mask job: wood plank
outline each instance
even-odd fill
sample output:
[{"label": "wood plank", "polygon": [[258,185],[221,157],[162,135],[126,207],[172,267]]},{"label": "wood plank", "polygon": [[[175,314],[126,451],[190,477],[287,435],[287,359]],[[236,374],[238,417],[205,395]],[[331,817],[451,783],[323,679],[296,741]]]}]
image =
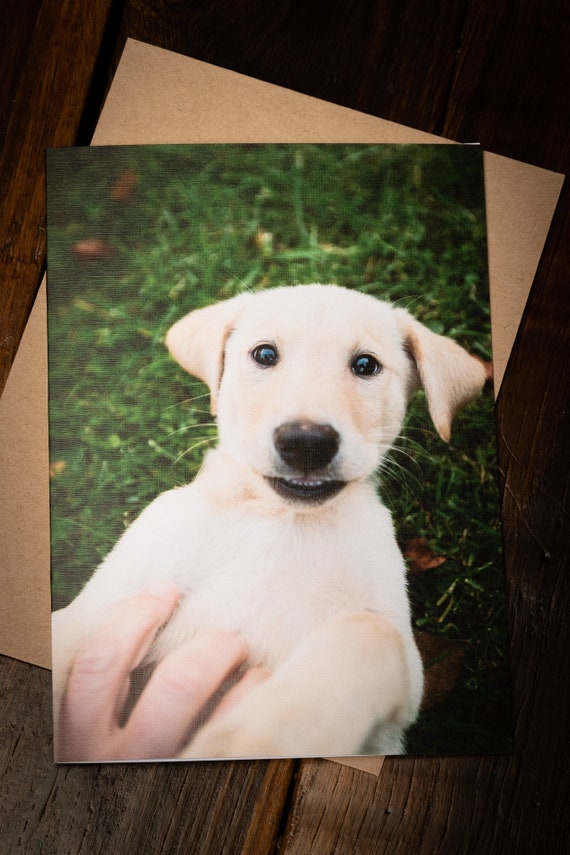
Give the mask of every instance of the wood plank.
[{"label": "wood plank", "polygon": [[0,80],[0,151],[4,145],[6,131],[14,94],[18,87],[24,64],[23,58],[28,55],[34,23],[42,0],[22,0],[18,2],[14,0],[7,0],[2,6],[2,25],[0,29],[0,55],[2,59],[2,74]]},{"label": "wood plank", "polygon": [[[455,853],[465,855],[474,852],[492,853],[546,851],[529,847],[513,848],[508,830],[494,801],[499,785],[500,766],[495,758],[463,757],[452,761],[444,758],[388,758],[379,780],[363,780],[361,772],[346,770],[332,778],[329,770],[308,763],[304,764],[297,784],[295,801],[281,849],[283,855],[302,855],[307,852],[325,852],[329,855],[345,855],[348,851],[364,855],[409,855],[409,853]],[[490,793],[486,786],[492,780],[495,789]]]},{"label": "wood plank", "polygon": [[365,853],[382,851],[381,835],[384,811],[389,808],[386,789],[382,789],[376,776],[338,764],[334,764],[321,760],[304,760],[296,783],[292,805],[279,851],[284,855],[304,855],[309,852],[345,855],[349,852]]},{"label": "wood plank", "polygon": [[9,1],[6,14],[8,30],[4,31],[5,44],[15,46],[7,51],[10,92],[2,97],[3,117],[3,143],[0,153],[0,248],[1,311],[0,316],[0,393],[3,388],[41,277],[45,248],[44,151],[46,147],[72,145],[76,139],[112,0],[85,3],[80,0],[63,0],[59,4],[44,0],[40,3],[27,0],[24,5]]},{"label": "wood plank", "polygon": [[159,0],[128,0],[123,20],[121,41],[115,62],[125,37],[138,39],[257,78],[435,133],[439,133],[468,3],[464,0],[449,0],[444,4],[435,4],[429,0],[409,0],[405,3],[347,3],[343,0],[303,3],[292,0],[265,2],[257,0],[213,0],[202,2],[165,4]]},{"label": "wood plank", "polygon": [[528,0],[517,4],[479,2],[470,4],[452,82],[442,133],[462,142],[481,142],[485,149],[560,172],[567,172],[570,156],[570,66],[567,47],[570,42],[570,17],[562,3],[545,4],[540,0]]},{"label": "wood plank", "polygon": [[[570,552],[568,521],[568,479],[570,450],[567,437],[569,391],[568,360],[570,320],[568,273],[570,266],[570,192],[566,182],[498,401],[499,460],[504,487],[503,520],[510,619],[514,717],[516,724],[516,754],[498,762],[497,780],[481,781],[505,824],[511,851],[564,851],[570,822],[565,794],[570,782],[565,764],[552,771],[570,722],[570,694],[567,681],[557,676],[565,671],[570,633],[565,617],[568,600],[568,556]],[[566,52],[555,47],[569,42],[570,21],[565,13],[536,1],[518,6],[516,15],[500,4],[484,10],[473,4],[451,94],[444,128],[459,139],[480,139],[486,148],[566,173],[570,165],[570,101],[570,68]]]}]

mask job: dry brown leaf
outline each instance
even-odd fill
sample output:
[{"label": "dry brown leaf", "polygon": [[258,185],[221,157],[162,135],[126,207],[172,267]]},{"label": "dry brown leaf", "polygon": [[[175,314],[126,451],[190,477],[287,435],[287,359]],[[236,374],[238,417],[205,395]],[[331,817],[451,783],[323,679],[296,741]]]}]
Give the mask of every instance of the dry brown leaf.
[{"label": "dry brown leaf", "polygon": [[119,176],[112,186],[109,193],[110,198],[117,201],[127,202],[131,200],[134,194],[138,178],[137,174],[132,171],[126,171]]},{"label": "dry brown leaf", "polygon": [[114,254],[113,248],[107,243],[101,239],[94,238],[83,240],[74,244],[72,250],[77,260],[86,261],[105,260],[111,258]]},{"label": "dry brown leaf", "polygon": [[451,641],[435,635],[419,632],[414,635],[424,666],[424,677],[425,681],[424,694],[421,708],[424,712],[443,702],[456,686],[462,664],[465,656],[466,642],[462,641]]},{"label": "dry brown leaf", "polygon": [[410,540],[404,549],[403,553],[408,565],[409,572],[413,574],[419,574],[432,569],[436,568],[444,563],[446,559],[445,556],[435,554],[428,545],[426,539],[421,537]]}]

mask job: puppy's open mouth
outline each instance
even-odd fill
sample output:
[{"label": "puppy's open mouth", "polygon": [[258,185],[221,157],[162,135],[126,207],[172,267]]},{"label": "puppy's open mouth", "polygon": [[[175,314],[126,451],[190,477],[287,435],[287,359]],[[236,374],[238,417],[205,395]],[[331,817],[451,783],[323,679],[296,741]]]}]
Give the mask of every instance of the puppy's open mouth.
[{"label": "puppy's open mouth", "polygon": [[313,476],[303,476],[305,477],[288,478],[268,477],[267,480],[272,487],[281,497],[294,501],[314,504],[323,502],[337,494],[347,483],[343,481],[320,479]]}]

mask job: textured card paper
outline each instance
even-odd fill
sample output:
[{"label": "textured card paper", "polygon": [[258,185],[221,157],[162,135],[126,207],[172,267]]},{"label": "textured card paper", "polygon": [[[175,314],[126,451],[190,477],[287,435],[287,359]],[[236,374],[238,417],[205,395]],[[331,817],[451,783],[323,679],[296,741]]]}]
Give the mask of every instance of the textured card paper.
[{"label": "textured card paper", "polygon": [[[263,757],[505,752],[510,746],[510,705],[491,369],[492,361],[482,152],[476,146],[333,144],[205,145],[72,148],[48,153],[48,293],[52,579],[56,755],[62,762]],[[208,665],[195,649],[219,630],[235,634],[248,645],[242,661],[187,709],[182,731],[176,712],[164,708],[164,669],[191,685]],[[166,583],[176,589],[177,605],[156,624],[144,624],[147,592]],[[114,661],[104,680],[93,662],[102,643]],[[133,603],[142,613],[129,631]]]}]

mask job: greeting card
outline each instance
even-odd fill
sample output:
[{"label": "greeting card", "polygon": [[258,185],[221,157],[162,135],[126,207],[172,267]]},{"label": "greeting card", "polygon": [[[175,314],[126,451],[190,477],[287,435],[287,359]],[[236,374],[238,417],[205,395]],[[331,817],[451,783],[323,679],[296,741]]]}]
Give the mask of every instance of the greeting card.
[{"label": "greeting card", "polygon": [[335,144],[202,144],[78,148],[48,152],[48,291],[54,711],[56,758],[60,762],[391,754],[502,753],[510,748],[510,705],[494,422],[483,164],[478,146]]}]

